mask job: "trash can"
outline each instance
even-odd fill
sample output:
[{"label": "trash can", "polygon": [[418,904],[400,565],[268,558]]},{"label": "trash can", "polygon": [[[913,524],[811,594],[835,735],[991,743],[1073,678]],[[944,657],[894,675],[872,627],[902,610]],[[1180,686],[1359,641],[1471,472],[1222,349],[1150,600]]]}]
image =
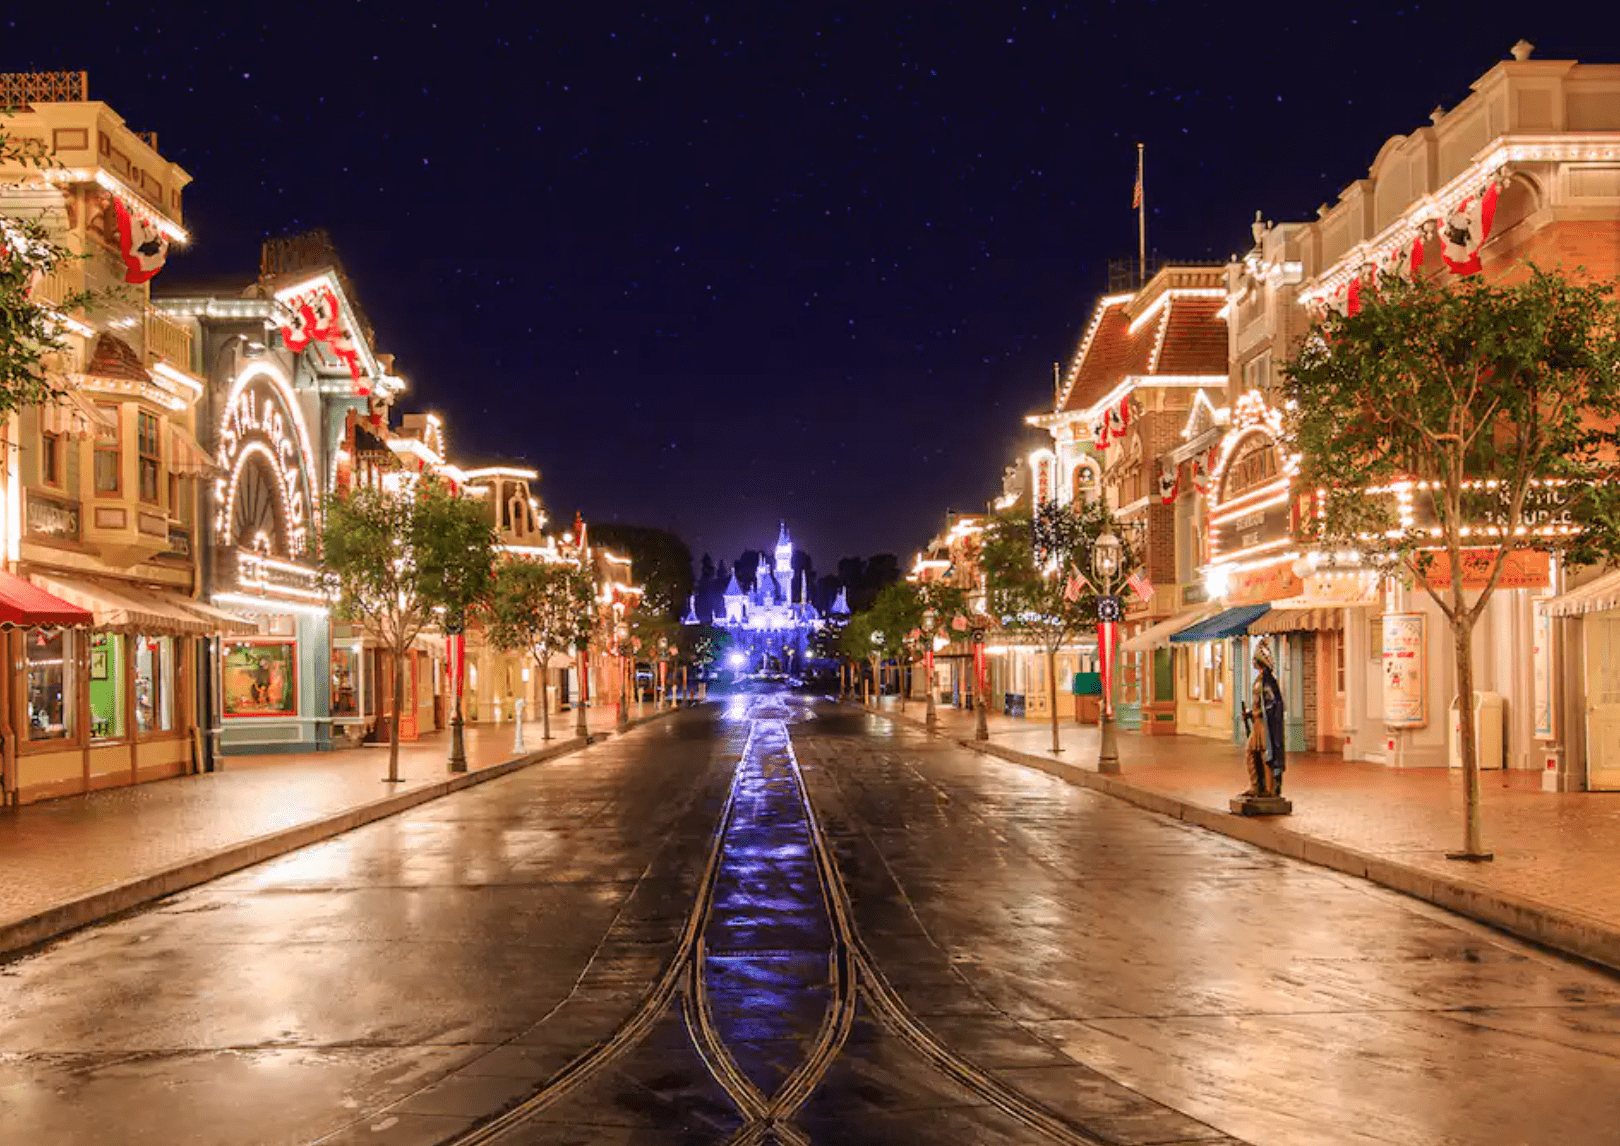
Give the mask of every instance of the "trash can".
[{"label": "trash can", "polygon": [[[1505,745],[1504,741],[1505,705],[1503,697],[1496,693],[1475,691],[1473,695],[1477,761],[1481,770],[1500,769],[1505,766]],[[1449,763],[1452,768],[1462,768],[1462,757],[1459,706],[1455,697],[1450,706],[1449,749]]]}]

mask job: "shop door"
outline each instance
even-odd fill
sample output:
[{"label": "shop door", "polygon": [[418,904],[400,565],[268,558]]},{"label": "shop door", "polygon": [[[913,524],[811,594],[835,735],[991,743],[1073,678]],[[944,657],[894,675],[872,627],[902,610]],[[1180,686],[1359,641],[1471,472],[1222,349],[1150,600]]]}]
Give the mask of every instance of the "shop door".
[{"label": "shop door", "polygon": [[1295,633],[1279,641],[1277,661],[1282,671],[1279,679],[1284,701],[1284,730],[1285,750],[1291,752],[1304,752],[1307,746],[1305,731],[1306,717],[1304,682],[1307,667],[1305,634]]},{"label": "shop door", "polygon": [[1584,620],[1587,673],[1588,737],[1588,783],[1592,790],[1620,790],[1620,611],[1589,616]]},{"label": "shop door", "polygon": [[1116,663],[1120,678],[1116,685],[1116,704],[1118,723],[1123,728],[1134,731],[1139,730],[1142,725],[1145,683],[1142,652],[1120,652],[1116,647]]},{"label": "shop door", "polygon": [[418,695],[420,657],[414,652],[409,652],[404,659],[403,695],[399,717],[400,739],[402,743],[417,740],[419,736],[417,701]]}]

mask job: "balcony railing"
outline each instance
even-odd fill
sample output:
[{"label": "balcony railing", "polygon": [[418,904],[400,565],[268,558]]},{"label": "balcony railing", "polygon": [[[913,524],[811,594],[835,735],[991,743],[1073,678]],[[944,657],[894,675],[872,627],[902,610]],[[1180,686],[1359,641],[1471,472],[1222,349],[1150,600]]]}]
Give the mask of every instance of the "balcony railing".
[{"label": "balcony railing", "polygon": [[145,322],[145,344],[149,359],[161,357],[177,368],[188,371],[192,370],[192,333],[188,326],[158,311],[147,308]]}]

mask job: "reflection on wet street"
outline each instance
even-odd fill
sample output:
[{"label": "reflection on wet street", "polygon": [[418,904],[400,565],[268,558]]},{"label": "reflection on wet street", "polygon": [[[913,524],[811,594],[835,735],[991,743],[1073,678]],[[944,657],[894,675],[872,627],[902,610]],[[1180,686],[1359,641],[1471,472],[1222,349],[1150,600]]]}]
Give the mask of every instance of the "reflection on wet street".
[{"label": "reflection on wet street", "polygon": [[245,871],[0,966],[0,1138],[39,1143],[618,1143],[845,1143],[1393,1144],[1615,1143],[1620,1117],[1620,982],[1391,893],[1165,819],[1021,767],[901,730],[859,711],[784,693],[735,696]]}]

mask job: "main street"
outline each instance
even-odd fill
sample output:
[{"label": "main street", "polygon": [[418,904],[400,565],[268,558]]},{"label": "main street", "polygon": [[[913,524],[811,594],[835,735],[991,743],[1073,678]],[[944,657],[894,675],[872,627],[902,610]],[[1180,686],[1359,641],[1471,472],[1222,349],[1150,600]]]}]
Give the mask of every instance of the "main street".
[{"label": "main street", "polygon": [[1232,1143],[1605,1143],[1620,1123],[1620,981],[1349,877],[1272,855],[1012,764],[901,730],[881,717],[788,694],[760,694],[709,704],[206,885],[0,966],[0,1121],[6,1142],[226,1144],[290,1143]]}]

